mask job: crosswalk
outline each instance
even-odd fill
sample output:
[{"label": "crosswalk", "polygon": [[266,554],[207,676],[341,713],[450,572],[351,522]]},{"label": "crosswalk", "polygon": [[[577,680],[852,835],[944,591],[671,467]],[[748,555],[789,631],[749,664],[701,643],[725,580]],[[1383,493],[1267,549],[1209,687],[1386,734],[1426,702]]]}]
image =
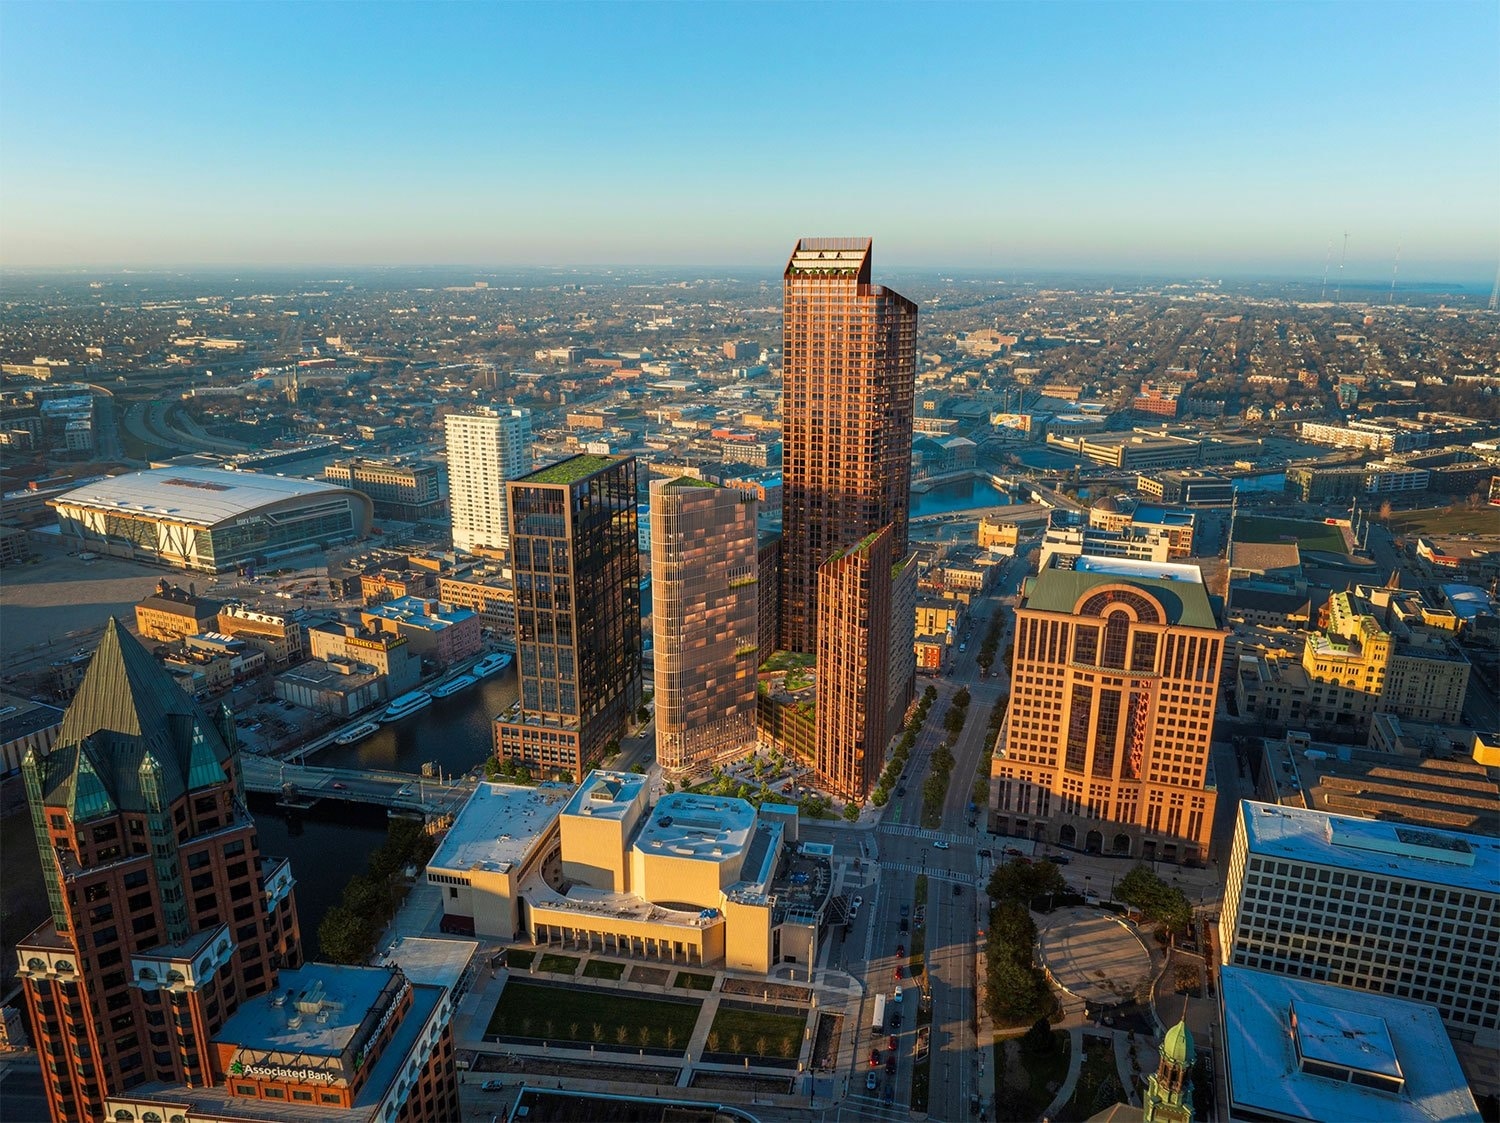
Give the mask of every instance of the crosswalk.
[{"label": "crosswalk", "polygon": [[899,836],[920,838],[932,841],[942,840],[957,841],[962,841],[963,836],[908,824],[890,824],[879,827],[880,833]]},{"label": "crosswalk", "polygon": [[979,876],[973,873],[965,873],[933,868],[925,868],[918,863],[899,861],[884,861],[880,864],[885,872],[901,872],[917,874],[926,874],[930,881],[956,882],[967,885],[976,884]]}]

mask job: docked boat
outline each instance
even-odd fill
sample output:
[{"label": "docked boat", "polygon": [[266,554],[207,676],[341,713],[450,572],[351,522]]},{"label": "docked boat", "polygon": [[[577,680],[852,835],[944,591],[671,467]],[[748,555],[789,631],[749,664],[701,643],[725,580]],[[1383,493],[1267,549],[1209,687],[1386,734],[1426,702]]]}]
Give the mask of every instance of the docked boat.
[{"label": "docked boat", "polygon": [[513,660],[511,654],[504,652],[491,654],[481,659],[466,673],[477,680],[486,678],[503,670],[509,666]]},{"label": "docked boat", "polygon": [[352,745],[378,731],[380,723],[373,721],[367,721],[353,727],[334,739],[334,743],[343,746]]},{"label": "docked boat", "polygon": [[474,684],[478,681],[472,674],[462,674],[441,684],[432,690],[432,696],[439,699],[448,697],[461,691]]},{"label": "docked boat", "polygon": [[420,691],[415,691],[404,694],[393,700],[384,712],[380,720],[384,722],[396,721],[431,705],[433,700],[430,694]]}]

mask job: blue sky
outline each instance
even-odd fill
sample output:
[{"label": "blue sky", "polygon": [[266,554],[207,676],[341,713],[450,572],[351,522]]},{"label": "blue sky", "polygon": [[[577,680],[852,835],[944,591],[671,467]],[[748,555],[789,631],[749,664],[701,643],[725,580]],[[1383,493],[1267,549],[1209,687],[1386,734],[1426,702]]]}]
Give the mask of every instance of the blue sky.
[{"label": "blue sky", "polygon": [[4,264],[669,264],[778,268],[799,234],[874,235],[881,267],[1096,270],[1206,274],[1321,275],[1331,241],[1335,270],[1348,232],[1348,277],[1389,278],[1399,245],[1401,278],[1489,281],[1500,249],[1500,3],[1477,3],[629,4],[7,3],[0,5],[0,261]]}]

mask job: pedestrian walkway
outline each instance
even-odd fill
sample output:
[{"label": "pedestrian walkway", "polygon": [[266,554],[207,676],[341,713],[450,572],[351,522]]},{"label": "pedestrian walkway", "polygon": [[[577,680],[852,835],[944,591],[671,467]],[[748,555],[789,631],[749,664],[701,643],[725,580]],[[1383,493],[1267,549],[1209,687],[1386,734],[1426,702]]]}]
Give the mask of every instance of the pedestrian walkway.
[{"label": "pedestrian walkway", "polygon": [[962,838],[960,835],[921,827],[909,824],[891,824],[880,827],[880,833],[919,838],[936,841],[945,839],[950,841]]}]

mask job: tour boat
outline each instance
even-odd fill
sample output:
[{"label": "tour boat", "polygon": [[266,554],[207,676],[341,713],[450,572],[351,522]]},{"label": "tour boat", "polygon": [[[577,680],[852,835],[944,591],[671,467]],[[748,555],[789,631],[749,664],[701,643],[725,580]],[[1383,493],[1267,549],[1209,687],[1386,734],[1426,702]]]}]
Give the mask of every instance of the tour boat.
[{"label": "tour boat", "polygon": [[426,692],[413,691],[394,699],[384,712],[381,718],[381,722],[390,722],[398,720],[427,707],[432,704],[432,696]]},{"label": "tour boat", "polygon": [[336,738],[334,743],[343,746],[351,745],[378,731],[379,727],[378,721],[366,721],[348,730]]},{"label": "tour boat", "polygon": [[432,696],[439,699],[448,697],[475,684],[478,680],[472,674],[462,674],[445,682],[432,690]]},{"label": "tour boat", "polygon": [[491,654],[481,659],[469,670],[468,675],[477,680],[486,678],[507,668],[512,663],[512,656],[505,652]]}]

